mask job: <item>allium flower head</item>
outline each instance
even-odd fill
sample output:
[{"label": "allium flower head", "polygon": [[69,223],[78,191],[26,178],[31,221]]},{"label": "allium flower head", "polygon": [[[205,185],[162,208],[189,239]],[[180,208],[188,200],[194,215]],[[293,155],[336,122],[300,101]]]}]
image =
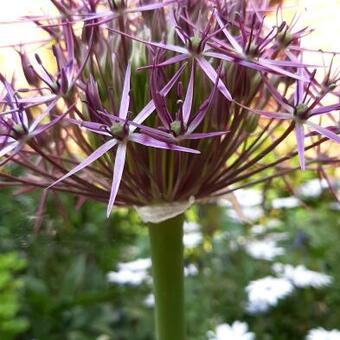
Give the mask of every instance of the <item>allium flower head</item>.
[{"label": "allium flower head", "polygon": [[[25,185],[29,191],[38,188],[74,193],[82,201],[90,199],[108,203],[107,216],[114,206],[160,206],[176,204],[180,213],[180,204],[213,198],[253,184],[266,182],[299,169],[294,160],[298,158],[302,169],[318,170],[322,174],[337,163],[339,159],[321,152],[321,144],[329,140],[339,143],[339,126],[335,115],[340,109],[338,101],[338,76],[333,66],[317,68],[304,62],[301,41],[310,29],[295,30],[294,23],[278,22],[271,27],[265,19],[265,11],[272,10],[266,1],[191,1],[187,0],[141,1],[115,1],[77,0],[71,2],[51,0],[60,15],[28,16],[19,20],[33,21],[50,35],[55,72],[49,71],[40,53],[30,56],[22,46],[18,51],[28,87],[21,90],[1,69],[0,86],[0,157],[2,185]],[[12,174],[7,164],[17,164],[26,170],[18,177]],[[177,214],[172,205],[167,212],[172,216]],[[295,132],[296,143],[290,143],[290,135]],[[323,73],[323,80],[317,82],[319,71]],[[328,97],[338,102],[324,104]],[[311,133],[305,134],[305,126]]]}]

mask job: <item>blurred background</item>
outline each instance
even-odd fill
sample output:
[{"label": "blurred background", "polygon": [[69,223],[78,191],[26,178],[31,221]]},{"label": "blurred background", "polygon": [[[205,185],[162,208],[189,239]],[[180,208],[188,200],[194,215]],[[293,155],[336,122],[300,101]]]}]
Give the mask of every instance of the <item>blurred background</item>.
[{"label": "blurred background", "polygon": [[[284,3],[285,8],[284,13],[285,19],[289,22],[295,13],[299,13],[301,16],[297,23],[296,28],[309,26],[315,29],[314,33],[304,39],[304,47],[315,49],[320,49],[330,51],[340,51],[339,43],[336,36],[340,29],[340,22],[338,15],[340,8],[340,0],[329,0],[325,1],[319,0],[285,0]],[[7,22],[15,21],[20,16],[26,15],[49,14],[56,13],[49,0],[37,0],[33,1],[21,0],[12,0],[6,2],[5,10],[0,11],[0,22]],[[31,43],[42,40],[47,37],[32,23],[7,24],[0,25],[0,46],[4,46],[16,44],[24,44]],[[18,70],[16,65],[19,61],[17,54],[10,48],[1,48],[0,57],[1,67],[2,71],[6,70],[6,73],[11,73]],[[32,52],[36,51],[42,45],[37,43],[29,46],[28,50]],[[315,54],[311,53],[306,56],[308,61],[316,58]],[[270,20],[275,23],[275,15],[273,14]],[[276,3],[281,1],[274,0]]]},{"label": "blurred background", "polygon": [[[187,310],[189,340],[205,340],[209,331],[214,331],[219,324],[243,321],[259,340],[303,340],[313,329],[340,330],[340,207],[336,199],[327,189],[327,183],[316,178],[309,172],[300,172],[287,177],[285,181],[275,180],[268,186],[239,191],[234,198],[227,197],[214,204],[193,207],[187,214],[184,241],[185,245]],[[77,340],[97,339],[102,340],[151,340],[153,331],[153,299],[150,282],[150,266],[147,230],[133,210],[117,209],[108,221],[105,217],[105,205],[87,201],[79,210],[74,210],[75,198],[68,196],[51,194],[40,230],[34,230],[35,214],[39,205],[39,192],[23,194],[5,189],[0,186],[0,339]],[[25,44],[30,55],[40,50],[45,37],[32,23],[14,23],[19,15],[53,13],[49,0],[6,0],[6,10],[0,11],[0,72],[8,76],[15,75],[20,83],[21,77],[18,54],[9,45]],[[311,26],[317,30],[304,40],[305,48],[340,51],[337,34],[340,30],[340,0],[285,1],[287,22],[297,10],[301,15],[297,27]],[[316,53],[307,53],[305,61],[316,62]],[[335,178],[334,187],[339,186]]]}]

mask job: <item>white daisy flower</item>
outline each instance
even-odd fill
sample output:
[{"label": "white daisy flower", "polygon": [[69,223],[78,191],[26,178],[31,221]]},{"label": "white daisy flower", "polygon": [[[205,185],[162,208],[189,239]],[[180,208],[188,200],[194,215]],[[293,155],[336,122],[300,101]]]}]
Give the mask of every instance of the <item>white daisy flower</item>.
[{"label": "white daisy flower", "polygon": [[330,209],[338,211],[340,211],[340,203],[338,202],[331,202],[329,205]]},{"label": "white daisy flower", "polygon": [[143,282],[151,280],[150,279],[150,277],[147,272],[143,271],[137,271],[137,272],[126,270],[121,270],[117,272],[112,271],[107,273],[107,278],[108,282],[123,285],[139,285]]},{"label": "white daisy flower", "polygon": [[198,223],[194,222],[191,222],[185,221],[183,226],[184,232],[184,233],[199,232],[201,228],[201,227]]},{"label": "white daisy flower", "polygon": [[198,274],[198,270],[197,266],[193,264],[190,264],[184,268],[184,272],[185,276],[194,276]]},{"label": "white daisy flower", "polygon": [[151,266],[151,258],[146,258],[144,259],[139,259],[134,261],[122,263],[118,263],[118,271],[112,271],[107,274],[107,278],[108,282],[123,285],[139,285],[143,282],[147,281],[150,282],[151,278],[148,271]]},{"label": "white daisy flower", "polygon": [[255,314],[265,312],[271,307],[277,305],[278,301],[292,292],[294,288],[290,281],[284,278],[277,278],[270,276],[269,276],[253,281],[251,281],[245,289],[248,295],[248,303],[246,308],[247,312],[251,314]]},{"label": "white daisy flower", "polygon": [[203,239],[202,234],[199,232],[191,232],[183,235],[183,243],[185,247],[190,248],[194,248],[201,244]]},{"label": "white daisy flower", "polygon": [[151,268],[151,258],[143,258],[141,259],[136,259],[138,260],[123,263],[119,263],[118,266],[119,270],[141,271],[145,271]]},{"label": "white daisy flower", "polygon": [[322,191],[328,187],[328,182],[324,179],[320,180],[318,179],[314,179],[305,183],[298,188],[298,193],[305,197],[317,197],[321,195]]},{"label": "white daisy flower", "polygon": [[326,274],[314,271],[308,270],[304,265],[299,265],[295,267],[291,265],[286,265],[279,263],[273,264],[273,269],[276,274],[290,281],[297,287],[302,288],[307,287],[311,287],[318,288],[330,285],[332,282],[332,277]]},{"label": "white daisy flower", "polygon": [[143,302],[145,306],[150,308],[154,307],[155,303],[155,299],[154,294],[149,294],[144,300],[144,302]]},{"label": "white daisy flower", "polygon": [[316,328],[318,329],[313,329],[309,331],[307,335],[306,340],[340,340],[340,331],[338,330],[327,330],[323,328]]},{"label": "white daisy flower", "polygon": [[[246,220],[253,221],[255,221],[264,216],[264,210],[259,206],[253,206],[243,207],[241,206],[243,216],[244,216]],[[235,210],[231,209],[227,211],[229,217],[238,221],[242,221],[242,219],[240,219],[240,216]]]},{"label": "white daisy flower", "polygon": [[245,219],[248,220],[256,220],[263,216],[264,212],[260,205],[262,201],[263,196],[261,191],[252,189],[239,189],[232,193],[233,197],[237,203],[241,211],[241,216],[240,212],[235,210],[235,206],[232,202],[233,200],[229,194],[224,197],[226,198],[220,198],[218,202],[220,206],[228,208],[227,212],[228,216],[235,220],[242,221]]},{"label": "white daisy flower", "polygon": [[278,247],[275,241],[271,240],[263,239],[265,240],[260,240],[248,241],[245,245],[245,250],[248,254],[254,258],[259,259],[268,260],[272,260],[277,256],[283,255],[285,251],[283,247]]},{"label": "white daisy flower", "polygon": [[282,198],[279,198],[273,199],[271,203],[273,208],[275,209],[290,208],[294,208],[299,206],[300,204],[300,200],[295,197],[286,197]]},{"label": "white daisy flower", "polygon": [[267,227],[265,225],[259,224],[257,224],[252,226],[251,231],[254,235],[260,235],[266,232],[267,231]]},{"label": "white daisy flower", "polygon": [[261,191],[253,189],[239,189],[234,192],[235,195],[237,200],[241,206],[242,207],[248,207],[257,206],[261,204],[262,202],[263,196]]},{"label": "white daisy flower", "polygon": [[255,334],[251,332],[248,332],[248,326],[245,322],[235,321],[232,325],[226,324],[221,324],[216,327],[215,332],[210,331],[209,333],[208,331],[208,339],[211,340],[254,340],[255,338]]}]

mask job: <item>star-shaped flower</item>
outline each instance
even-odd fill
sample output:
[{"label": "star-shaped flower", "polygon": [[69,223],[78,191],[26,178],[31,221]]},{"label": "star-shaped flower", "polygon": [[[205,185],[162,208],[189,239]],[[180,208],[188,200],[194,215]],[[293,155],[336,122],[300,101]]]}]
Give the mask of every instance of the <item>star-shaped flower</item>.
[{"label": "star-shaped flower", "polygon": [[[117,147],[113,170],[113,174],[111,190],[107,210],[107,217],[111,213],[120,185],[124,168],[128,143],[132,142],[151,147],[176,151],[194,153],[199,154],[200,152],[196,150],[176,145],[171,140],[163,141],[167,135],[156,129],[142,126],[139,122],[141,122],[154,110],[154,106],[149,103],[145,109],[131,121],[127,119],[130,100],[130,90],[131,64],[129,63],[126,70],[120,105],[118,116],[105,112],[100,113],[103,117],[103,123],[80,121],[70,119],[69,121],[85,128],[95,133],[109,138],[106,142],[99,147],[77,166],[49,186],[49,188],[71,176],[88,166],[116,146]],[[135,128],[140,128],[140,132],[134,132]],[[167,87],[165,92],[171,90]]]},{"label": "star-shaped flower", "polygon": [[[284,110],[280,112],[270,112],[262,110],[253,109],[240,104],[243,107],[266,118],[293,121],[295,124],[295,132],[300,164],[302,170],[305,170],[304,143],[305,134],[304,129],[305,125],[311,130],[340,144],[340,137],[329,128],[324,128],[308,119],[314,116],[325,114],[335,110],[340,110],[340,103],[324,106],[319,104],[326,93],[323,93],[318,96],[310,96],[309,88],[312,83],[312,80],[306,87],[304,81],[300,80],[296,80],[296,86],[294,96],[293,103],[289,102],[270,82],[269,80],[264,77],[262,77],[272,95]],[[299,68],[298,72],[302,77],[304,70]]]}]

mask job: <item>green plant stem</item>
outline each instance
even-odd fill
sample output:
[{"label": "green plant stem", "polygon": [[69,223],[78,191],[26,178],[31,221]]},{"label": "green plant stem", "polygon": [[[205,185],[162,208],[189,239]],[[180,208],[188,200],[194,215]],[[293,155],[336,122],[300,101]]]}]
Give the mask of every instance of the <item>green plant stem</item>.
[{"label": "green plant stem", "polygon": [[149,224],[149,232],[151,248],[152,269],[154,285],[156,337],[157,340],[185,340],[184,300],[184,272],[183,249],[183,225],[184,217],[181,215],[157,224]]}]

